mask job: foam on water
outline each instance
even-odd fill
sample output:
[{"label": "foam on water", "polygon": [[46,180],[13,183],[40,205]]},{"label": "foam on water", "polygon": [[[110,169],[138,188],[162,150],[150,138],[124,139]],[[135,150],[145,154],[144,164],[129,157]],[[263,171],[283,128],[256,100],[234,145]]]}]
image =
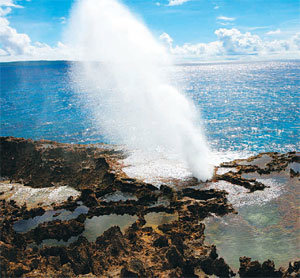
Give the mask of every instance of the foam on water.
[{"label": "foam on water", "polygon": [[293,170],[294,172],[299,173],[300,173],[300,163],[292,162],[294,163],[290,163],[289,166],[289,168]]},{"label": "foam on water", "polygon": [[0,182],[0,191],[4,192],[0,197],[0,199],[13,200],[19,205],[22,206],[26,202],[28,208],[42,206],[51,206],[52,203],[61,203],[67,200],[71,196],[76,197],[80,196],[80,192],[68,186],[62,186],[54,187],[56,186],[41,188],[33,188],[29,186],[25,186],[21,184],[15,183]]},{"label": "foam on water", "polygon": [[257,179],[257,181],[261,182],[270,188],[266,188],[262,191],[256,191],[252,193],[249,193],[249,190],[241,186],[238,186],[231,183],[225,181],[221,181],[209,183],[208,189],[213,189],[224,190],[229,193],[227,197],[229,202],[235,206],[233,207],[238,207],[255,205],[260,206],[272,200],[273,199],[278,198],[283,192],[284,184],[279,183],[276,179],[269,178],[271,179],[263,179],[261,180]]},{"label": "foam on water", "polygon": [[136,150],[131,152],[129,156],[121,162],[126,166],[122,169],[128,176],[133,178],[137,178],[156,185],[160,185],[163,181],[163,180],[171,178],[176,179],[183,180],[192,176],[192,172],[188,168],[187,164],[175,157],[169,156],[163,152],[159,151],[151,153],[147,153],[140,150]]},{"label": "foam on water", "polygon": [[238,171],[237,168],[225,168],[221,167],[217,169],[216,174],[218,175],[222,175],[226,173],[231,172],[236,173]]},{"label": "foam on water", "polygon": [[[123,170],[129,177],[133,178],[137,178],[156,185],[158,186],[163,183],[168,179],[172,179],[185,180],[194,176],[186,163],[179,158],[178,156],[166,154],[165,152],[160,149],[155,150],[157,151],[151,153],[139,150],[132,150],[126,158],[121,161],[124,166]],[[222,162],[226,162],[231,161],[235,159],[243,159],[248,157],[254,154],[253,152],[236,152],[230,151],[232,152],[223,152],[225,153],[217,152],[211,153],[211,165],[218,166]],[[232,171],[232,168],[227,171]]]}]

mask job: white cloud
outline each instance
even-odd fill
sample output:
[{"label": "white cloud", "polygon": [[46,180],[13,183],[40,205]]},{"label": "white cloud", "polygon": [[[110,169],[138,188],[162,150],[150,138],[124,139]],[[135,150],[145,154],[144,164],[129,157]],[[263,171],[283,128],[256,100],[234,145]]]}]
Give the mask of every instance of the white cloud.
[{"label": "white cloud", "polygon": [[216,18],[219,20],[228,21],[233,21],[236,19],[232,17],[220,16]]},{"label": "white cloud", "polygon": [[9,26],[9,22],[6,18],[2,17],[0,17],[0,43],[2,47],[5,51],[11,55],[15,55],[28,54],[30,51],[31,45],[31,41],[28,35],[19,33],[13,28]]},{"label": "white cloud", "polygon": [[206,44],[204,43],[193,44],[187,43],[181,46],[173,46],[173,40],[167,33],[163,33],[160,37],[160,38],[166,46],[170,52],[172,54],[176,56],[189,58],[190,57],[206,57],[220,55],[222,52],[222,46],[220,42],[214,42]]},{"label": "white cloud", "polygon": [[14,4],[13,1],[14,0],[0,0],[0,6],[9,7],[20,8],[24,8],[20,5]]},{"label": "white cloud", "polygon": [[292,38],[291,37],[292,42],[296,48],[298,48],[300,51],[300,33],[295,34]]},{"label": "white cloud", "polygon": [[0,16],[5,16],[11,12],[11,8],[10,7],[4,8],[0,7]]},{"label": "white cloud", "polygon": [[185,57],[189,58],[193,57],[206,58],[216,57],[222,55],[223,52],[221,43],[217,41],[209,43],[205,43],[191,44],[187,43],[182,46],[175,46],[173,49],[172,53],[176,55],[180,55],[181,57]]},{"label": "white cloud", "polygon": [[220,8],[220,6],[216,5],[217,6],[214,6],[215,11],[216,10]]},{"label": "white cloud", "polygon": [[23,34],[19,33],[13,28],[9,26],[9,22],[6,18],[0,17],[0,45],[2,49],[0,47],[0,61],[32,60],[50,60],[69,59],[74,56],[71,54],[75,53],[68,47],[60,42],[58,42],[56,46],[52,47],[46,44],[38,42],[32,43],[30,38],[27,34]]},{"label": "white cloud", "polygon": [[281,34],[281,30],[279,29],[276,30],[267,32],[266,35],[276,35]]},{"label": "white cloud", "polygon": [[223,47],[227,54],[235,54],[233,55],[240,54],[251,54],[255,53],[261,48],[262,44],[262,42],[259,36],[255,35],[253,35],[249,32],[247,32],[243,34],[238,30],[234,28],[232,29],[228,29],[222,28],[215,31],[215,32],[220,42],[222,42]]},{"label": "white cloud", "polygon": [[0,56],[6,56],[7,54],[7,52],[2,49],[0,49]]},{"label": "white cloud", "polygon": [[256,26],[252,27],[247,27],[247,30],[253,31],[262,29],[266,29],[270,27],[267,26]]},{"label": "white cloud", "polygon": [[[255,57],[263,59],[268,57],[279,58],[298,58],[300,54],[300,33],[298,33],[288,39],[282,40],[265,40],[258,36],[249,32],[243,33],[239,30],[235,28],[230,29],[220,28],[214,32],[218,40],[208,43],[195,43],[197,44],[186,43],[182,45],[174,45],[174,41],[170,35],[166,33],[161,34],[160,39],[163,42],[170,53],[179,58],[187,58],[207,60],[218,60],[250,58]],[[21,6],[16,4],[11,0],[0,0],[0,61],[33,60],[43,60],[76,59],[79,51],[76,51],[70,47],[58,42],[56,46],[50,46],[46,44],[38,42],[32,42],[29,36],[24,33],[20,33],[14,28],[10,24],[9,20],[5,16],[9,14],[12,8],[20,8]],[[188,1],[186,0],[170,0],[169,5],[178,5]],[[229,23],[235,20],[235,18],[220,16],[218,19]],[[268,35],[279,34],[280,30],[267,32]],[[62,16],[59,20],[63,23],[67,20]]]},{"label": "white cloud", "polygon": [[249,33],[251,32],[242,33],[237,29],[234,28],[230,29],[221,28],[215,31],[218,40],[208,43],[202,43],[192,44],[186,43],[180,46],[176,44],[174,47],[172,38],[164,32],[160,37],[168,48],[171,54],[175,55],[178,59],[185,59],[189,58],[207,60],[221,60],[232,59],[255,58],[259,59],[280,58],[297,58],[300,54],[300,32],[287,40],[281,40],[265,41],[257,35]]},{"label": "white cloud", "polygon": [[230,22],[217,22],[221,25],[223,26],[227,26],[234,25]]},{"label": "white cloud", "polygon": [[25,54],[30,51],[30,45],[31,41],[27,34],[19,34],[14,28],[10,27],[8,19],[4,17],[11,12],[11,8],[21,8],[22,6],[14,4],[12,0],[0,0],[0,44],[2,48],[1,54],[5,53],[8,55],[20,55]]},{"label": "white cloud", "polygon": [[164,32],[164,33],[161,34],[159,38],[159,39],[165,43],[168,47],[172,47],[173,40],[168,34]]},{"label": "white cloud", "polygon": [[59,19],[61,23],[62,24],[66,24],[67,23],[67,19],[64,17],[60,17]]},{"label": "white cloud", "polygon": [[11,12],[11,8],[23,8],[22,6],[14,4],[12,0],[0,0],[0,16],[3,17],[10,13]]},{"label": "white cloud", "polygon": [[[60,42],[54,47],[38,42],[33,43],[28,35],[23,33],[18,33],[16,29],[10,26],[10,22],[5,16],[11,12],[11,8],[21,8],[22,6],[14,4],[12,0],[0,0],[0,61],[32,60],[49,60],[66,59],[70,57],[72,50]],[[60,20],[64,20],[61,17]]]},{"label": "white cloud", "polygon": [[169,0],[168,6],[174,6],[181,5],[186,2],[191,1],[189,0]]}]

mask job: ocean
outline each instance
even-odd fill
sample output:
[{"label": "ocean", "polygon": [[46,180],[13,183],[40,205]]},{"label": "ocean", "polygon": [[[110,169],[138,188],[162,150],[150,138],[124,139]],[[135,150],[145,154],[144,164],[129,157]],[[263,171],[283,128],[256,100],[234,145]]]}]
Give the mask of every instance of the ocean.
[{"label": "ocean", "polygon": [[[209,63],[176,65],[172,70],[172,82],[184,92],[197,106],[201,114],[206,136],[212,150],[221,153],[249,154],[272,151],[283,152],[299,150],[299,116],[300,60],[286,61]],[[1,103],[0,135],[30,138],[35,139],[46,139],[69,143],[94,143],[103,142],[108,143],[99,129],[95,128],[91,112],[86,109],[74,89],[69,74],[71,62],[61,61],[40,61],[38,62],[24,62],[0,63],[1,77]]]}]

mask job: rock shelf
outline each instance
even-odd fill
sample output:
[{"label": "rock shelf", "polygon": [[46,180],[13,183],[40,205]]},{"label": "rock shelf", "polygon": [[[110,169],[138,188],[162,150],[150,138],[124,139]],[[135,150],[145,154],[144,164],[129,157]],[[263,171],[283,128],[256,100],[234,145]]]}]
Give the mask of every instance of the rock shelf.
[{"label": "rock shelf", "polygon": [[[121,160],[126,154],[107,145],[85,145],[63,144],[44,140],[36,141],[10,137],[0,137],[1,153],[1,171],[2,183],[0,195],[0,251],[1,277],[207,277],[213,275],[220,277],[230,277],[236,275],[224,259],[218,256],[216,246],[205,243],[205,226],[201,221],[213,214],[220,216],[237,212],[227,199],[228,194],[225,190],[209,189],[205,190],[194,180],[190,183],[185,181],[176,189],[166,185],[156,186],[127,176],[122,170]],[[299,153],[278,154],[274,153],[266,153],[244,160],[238,160],[228,163],[224,163],[219,167],[238,170],[214,175],[212,182],[223,180],[248,189],[249,193],[266,188],[264,184],[253,179],[246,179],[241,176],[248,173],[268,174],[289,169],[291,177],[298,177],[300,173],[289,167],[290,163],[300,162]],[[299,277],[299,262],[291,262],[287,269],[281,268],[276,269],[272,260],[261,263],[241,256],[238,274],[242,277]],[[117,226],[112,226],[92,240],[84,236],[87,220],[97,216],[114,215],[133,215],[138,219],[124,230]],[[70,188],[79,194],[70,194],[51,202],[42,202],[32,201],[25,193],[22,201],[22,190],[45,189],[48,194],[63,187]],[[54,219],[40,223],[35,227],[23,233],[15,231],[14,224],[21,220],[32,219],[43,215],[48,210],[53,210]],[[63,219],[61,210],[72,212],[80,206],[85,206],[87,211],[71,219]],[[75,237],[75,241],[62,245],[41,245],[43,240],[54,239],[66,242]],[[152,224],[148,219],[154,213],[161,213],[161,223]]]}]

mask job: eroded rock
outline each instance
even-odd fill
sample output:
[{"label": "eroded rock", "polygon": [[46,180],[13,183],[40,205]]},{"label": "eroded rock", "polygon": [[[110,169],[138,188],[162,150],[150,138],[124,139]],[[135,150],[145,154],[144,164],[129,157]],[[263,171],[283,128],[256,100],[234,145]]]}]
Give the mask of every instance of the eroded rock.
[{"label": "eroded rock", "polygon": [[[233,272],[223,259],[218,256],[215,245],[206,245],[204,233],[206,227],[201,221],[213,213],[220,216],[234,212],[234,208],[227,200],[227,192],[214,189],[206,190],[198,188],[195,179],[191,184],[187,182],[175,189],[165,185],[160,188],[126,176],[116,160],[124,155],[106,146],[61,144],[49,141],[35,141],[2,136],[0,141],[2,166],[1,175],[12,181],[36,188],[43,188],[51,186],[71,186],[80,192],[79,196],[70,197],[63,202],[50,204],[52,209],[73,211],[81,204],[89,208],[87,214],[80,214],[76,219],[66,220],[55,220],[42,223],[25,233],[17,233],[12,227],[17,220],[33,218],[42,215],[50,208],[42,205],[31,208],[6,199],[0,200],[0,247],[1,277],[40,277],[44,276],[55,277],[200,277],[207,275],[215,275],[221,277],[234,276]],[[299,156],[293,153],[282,155],[271,153],[265,164],[256,165],[258,156],[249,159],[250,165],[236,161],[222,165],[239,169],[235,172],[228,172],[222,175],[215,175],[215,179],[225,179],[234,184],[248,188],[250,192],[264,189],[262,184],[254,180],[245,179],[240,176],[246,172],[263,172],[285,170],[289,163],[298,161]],[[87,220],[95,216],[110,215],[136,215],[136,221],[123,232],[117,225],[108,229],[93,242],[82,235]],[[299,262],[291,263],[288,269],[276,270],[273,262],[267,261],[261,264],[248,258],[241,258],[240,276],[259,275],[282,277],[296,277],[299,273]],[[149,213],[161,213],[177,215],[168,222],[157,225],[149,226],[146,220]],[[48,246],[32,245],[33,243],[40,244],[44,239],[68,240],[72,237],[78,237],[74,242],[61,246]],[[115,192],[130,194],[135,198],[105,201],[105,196]],[[56,217],[61,216],[57,212]],[[5,196],[5,192],[0,196]]]}]

